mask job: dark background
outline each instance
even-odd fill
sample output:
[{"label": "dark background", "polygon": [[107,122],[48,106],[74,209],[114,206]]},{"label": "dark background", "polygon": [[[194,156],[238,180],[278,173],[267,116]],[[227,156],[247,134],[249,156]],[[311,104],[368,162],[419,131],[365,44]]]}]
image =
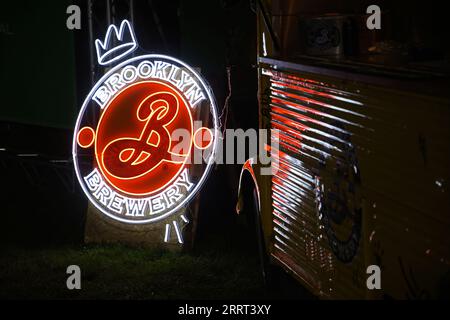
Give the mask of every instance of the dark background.
[{"label": "dark background", "polygon": [[[0,170],[3,188],[0,233],[0,242],[31,246],[49,244],[79,243],[83,241],[87,202],[78,185],[71,163],[71,151],[72,131],[79,108],[92,85],[89,62],[89,43],[87,1],[41,1],[13,1],[0,4],[0,83],[2,95],[0,110]],[[135,31],[141,52],[173,55],[200,70],[214,90],[220,115],[227,93],[227,67],[230,68],[232,92],[226,126],[232,128],[257,127],[257,106],[256,95],[257,81],[255,65],[256,57],[256,30],[255,15],[248,0],[183,1],[137,0],[135,4]],[[202,190],[198,238],[226,232],[233,223],[240,166],[218,165]],[[71,30],[66,29],[66,7],[74,3],[81,7],[82,30]],[[103,38],[108,24],[101,13],[105,12],[105,1],[94,1],[94,9],[98,17],[94,24],[100,32],[94,37]],[[100,79],[103,69],[96,72],[94,79]],[[120,5],[116,15],[120,17]]]}]

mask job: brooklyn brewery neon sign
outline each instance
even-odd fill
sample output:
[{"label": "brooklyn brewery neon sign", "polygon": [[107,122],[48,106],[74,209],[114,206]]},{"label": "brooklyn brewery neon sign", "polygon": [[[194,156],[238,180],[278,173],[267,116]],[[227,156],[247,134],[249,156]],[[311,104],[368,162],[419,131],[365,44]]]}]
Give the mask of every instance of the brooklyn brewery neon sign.
[{"label": "brooklyn brewery neon sign", "polygon": [[[138,47],[130,22],[124,20],[118,29],[115,25],[109,26],[104,42],[95,40],[98,64],[112,67],[94,86],[83,103],[76,123],[73,141],[73,157],[76,174],[84,192],[92,204],[108,217],[126,223],[139,224],[150,223],[167,219],[186,205],[201,188],[212,166],[217,142],[217,115],[215,102],[212,91],[204,79],[192,68],[179,60],[165,55],[151,54],[129,57]],[[190,133],[182,139],[175,140],[177,130]],[[192,161],[193,154],[202,151],[202,161]],[[166,225],[166,242],[168,229],[172,225],[169,219]],[[174,225],[180,243],[179,230],[174,220]],[[182,215],[183,222],[188,223],[186,216]]]}]

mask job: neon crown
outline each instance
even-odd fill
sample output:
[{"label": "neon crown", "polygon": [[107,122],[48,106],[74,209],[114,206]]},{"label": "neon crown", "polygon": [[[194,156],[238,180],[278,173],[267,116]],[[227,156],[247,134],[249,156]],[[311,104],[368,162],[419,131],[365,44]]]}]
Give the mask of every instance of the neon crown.
[{"label": "neon crown", "polygon": [[[122,58],[137,49],[137,44],[133,30],[128,20],[123,20],[120,25],[119,31],[115,25],[109,25],[103,44],[99,39],[95,39],[95,43],[97,54],[98,63],[101,65],[106,65],[118,60]],[[116,40],[116,44],[114,44],[114,39]],[[115,35],[115,39],[112,36]]]}]

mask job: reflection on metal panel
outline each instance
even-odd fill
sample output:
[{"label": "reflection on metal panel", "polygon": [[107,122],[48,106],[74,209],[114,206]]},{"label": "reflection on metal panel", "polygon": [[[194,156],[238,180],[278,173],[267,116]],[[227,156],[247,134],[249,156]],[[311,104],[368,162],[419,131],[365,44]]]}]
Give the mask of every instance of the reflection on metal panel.
[{"label": "reflection on metal panel", "polygon": [[270,105],[271,127],[279,130],[279,134],[271,137],[279,144],[277,173],[272,177],[272,196],[274,236],[274,255],[294,270],[318,292],[325,296],[332,295],[334,288],[341,288],[343,296],[358,296],[358,287],[347,283],[337,286],[335,282],[351,280],[353,276],[345,277],[336,277],[336,263],[351,263],[355,259],[364,259],[359,253],[362,228],[362,206],[359,193],[360,173],[352,138],[356,131],[368,131],[360,121],[366,117],[363,113],[363,104],[353,96],[324,84],[275,71],[265,70],[265,74],[270,77]]}]

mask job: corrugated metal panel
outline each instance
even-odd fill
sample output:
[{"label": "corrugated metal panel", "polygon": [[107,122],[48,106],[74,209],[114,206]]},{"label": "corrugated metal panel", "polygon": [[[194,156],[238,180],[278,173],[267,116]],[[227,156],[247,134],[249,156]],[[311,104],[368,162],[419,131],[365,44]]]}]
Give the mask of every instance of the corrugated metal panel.
[{"label": "corrugated metal panel", "polygon": [[323,80],[319,77],[279,71],[274,68],[262,68],[262,74],[268,82],[268,99],[262,104],[268,111],[271,128],[280,131],[272,136],[272,146],[279,144],[279,150],[271,155],[278,155],[278,172],[272,177],[273,255],[294,271],[319,294],[336,298],[363,298],[369,294],[366,287],[366,267],[372,263],[379,264],[383,273],[383,294],[398,298],[432,297],[437,293],[436,285],[449,274],[450,238],[448,234],[450,223],[450,200],[448,196],[449,163],[449,102],[443,99],[333,79]]},{"label": "corrugated metal panel", "polygon": [[[351,139],[355,129],[366,130],[360,120],[367,117],[360,112],[361,103],[345,93],[295,76],[266,70],[265,74],[270,76],[270,105],[271,127],[278,130],[278,134],[272,135],[272,146],[278,144],[279,150],[273,153],[279,156],[277,172],[272,178],[273,218],[275,237],[275,253],[282,261],[285,256],[290,256],[290,262],[301,266],[304,278],[310,280],[310,285],[323,295],[336,294],[331,291],[341,287],[341,296],[358,296],[359,292],[352,292],[356,287],[347,283],[340,285],[335,283],[342,280],[347,281],[353,277],[335,277],[336,259],[346,263],[351,262],[357,254],[361,236],[361,202],[358,198],[359,170]],[[345,103],[344,109],[338,103]]]}]

